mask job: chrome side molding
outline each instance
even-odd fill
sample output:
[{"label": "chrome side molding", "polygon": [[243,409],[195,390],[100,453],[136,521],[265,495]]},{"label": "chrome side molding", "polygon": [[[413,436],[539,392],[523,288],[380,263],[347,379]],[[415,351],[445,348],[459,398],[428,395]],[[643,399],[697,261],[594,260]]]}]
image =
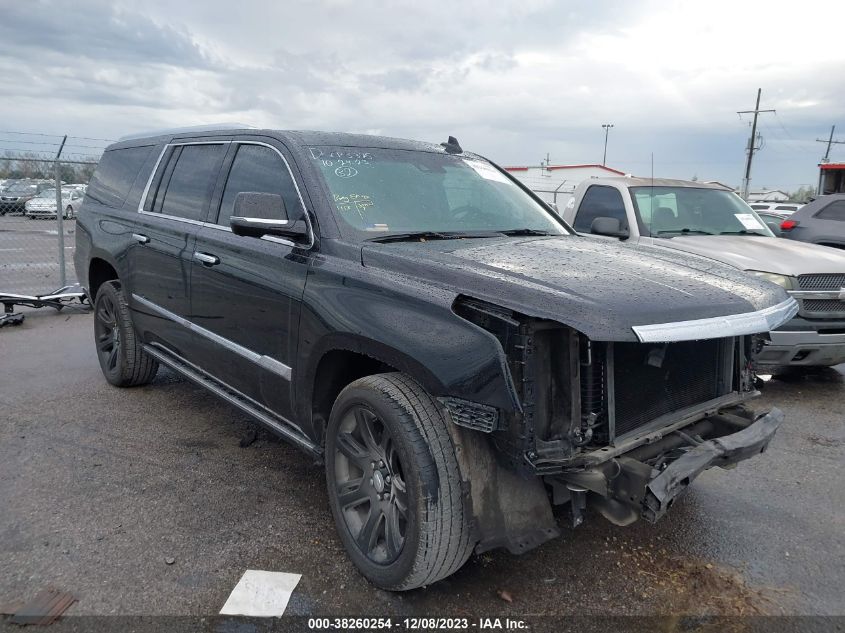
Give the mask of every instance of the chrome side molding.
[{"label": "chrome side molding", "polygon": [[259,354],[217,334],[165,309],[137,294],[131,294],[134,300],[158,315],[175,322],[189,330],[214,342],[229,350],[274,373],[288,381],[292,379],[292,368],[279,361],[268,356]]}]

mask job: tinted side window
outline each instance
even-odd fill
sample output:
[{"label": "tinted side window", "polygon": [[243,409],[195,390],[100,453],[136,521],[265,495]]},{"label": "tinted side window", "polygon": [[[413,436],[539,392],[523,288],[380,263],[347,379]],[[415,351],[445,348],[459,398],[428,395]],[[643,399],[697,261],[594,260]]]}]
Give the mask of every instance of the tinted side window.
[{"label": "tinted side window", "polygon": [[123,149],[111,150],[104,153],[90,182],[87,192],[89,198],[99,203],[113,207],[121,207],[125,200],[140,170],[154,146],[150,145]]},{"label": "tinted side window", "polygon": [[620,192],[615,188],[604,186],[595,185],[588,188],[580,205],[574,224],[576,230],[582,232],[589,232],[594,219],[598,217],[609,217],[619,219],[623,229],[628,226],[625,208]]},{"label": "tinted side window", "polygon": [[840,200],[831,203],[815,214],[815,218],[828,220],[845,221],[845,200]]},{"label": "tinted side window", "polygon": [[242,192],[270,193],[280,195],[284,201],[289,218],[294,221],[302,216],[301,204],[291,176],[284,162],[277,152],[265,146],[243,144],[239,147],[228,176],[216,224],[228,226],[232,214],[236,196]]},{"label": "tinted side window", "polygon": [[202,221],[214,187],[226,146],[214,144],[184,145],[172,153],[170,159],[165,167],[152,210],[167,215],[198,221]]}]

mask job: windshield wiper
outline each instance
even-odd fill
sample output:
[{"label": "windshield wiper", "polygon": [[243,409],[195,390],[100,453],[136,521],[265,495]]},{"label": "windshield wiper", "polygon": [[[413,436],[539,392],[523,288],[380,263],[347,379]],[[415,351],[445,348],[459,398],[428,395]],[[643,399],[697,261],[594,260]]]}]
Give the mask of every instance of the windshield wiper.
[{"label": "windshield wiper", "polygon": [[543,230],[527,228],[519,228],[515,229],[503,230],[497,232],[509,236],[547,236],[552,234],[547,231]]},{"label": "windshield wiper", "polygon": [[687,228],[682,229],[668,230],[657,231],[658,236],[659,235],[671,233],[677,233],[686,234],[690,233],[706,235],[715,235],[712,233],[707,231]]},{"label": "windshield wiper", "polygon": [[738,231],[723,231],[718,234],[723,235],[756,235],[760,236],[765,234],[756,232],[761,229],[747,230],[743,229]]},{"label": "windshield wiper", "polygon": [[381,243],[407,241],[420,240],[418,241],[439,240],[444,240],[468,238],[479,238],[494,237],[500,234],[497,232],[485,232],[481,233],[459,232],[416,231],[418,232],[397,233],[370,238],[368,241]]}]

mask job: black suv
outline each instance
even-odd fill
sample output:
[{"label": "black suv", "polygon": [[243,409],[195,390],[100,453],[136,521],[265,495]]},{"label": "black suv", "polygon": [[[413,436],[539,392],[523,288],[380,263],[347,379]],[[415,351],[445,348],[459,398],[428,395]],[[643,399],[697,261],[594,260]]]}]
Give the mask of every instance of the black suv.
[{"label": "black suv", "polygon": [[791,318],[798,307],[781,288],[708,260],[668,252],[661,254],[574,234],[542,201],[493,163],[463,150],[454,138],[440,145],[360,135],[239,129],[193,130],[122,140],[106,150],[89,187],[78,221],[76,267],[95,307],[94,334],[99,361],[109,383],[125,387],[148,383],[163,363],[234,405],[325,464],[330,503],[340,538],[360,571],[379,587],[397,590],[427,585],[456,571],[474,551],[502,547],[519,554],[561,533],[551,505],[568,504],[572,525],[578,525],[588,504],[617,524],[658,519],[694,477],[710,466],[727,466],[765,450],[783,416],[778,410],[756,415],[740,404],[756,394],[749,362],[763,334]]}]

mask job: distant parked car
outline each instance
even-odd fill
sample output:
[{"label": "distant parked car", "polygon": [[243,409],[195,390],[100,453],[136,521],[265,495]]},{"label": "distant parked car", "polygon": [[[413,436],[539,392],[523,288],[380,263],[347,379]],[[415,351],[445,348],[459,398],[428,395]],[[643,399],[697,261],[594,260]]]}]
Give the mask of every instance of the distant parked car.
[{"label": "distant parked car", "polygon": [[788,239],[812,243],[841,249],[845,249],[845,194],[834,194],[819,197],[799,210],[781,223],[782,236]]},{"label": "distant parked car", "polygon": [[790,203],[778,202],[776,203],[749,203],[749,206],[757,212],[768,211],[779,213],[790,214],[795,212],[803,206],[801,203]]},{"label": "distant parked car", "polygon": [[[56,190],[54,188],[45,190],[25,204],[26,215],[31,219],[53,217],[57,217],[56,206]],[[63,218],[72,220],[82,203],[84,196],[79,190],[71,187],[62,187],[62,200]]]},{"label": "distant parked car", "polygon": [[782,237],[782,232],[780,227],[783,221],[789,218],[793,214],[788,212],[779,212],[762,210],[757,212],[757,214],[769,228],[775,236]]},{"label": "distant parked car", "polygon": [[[799,302],[800,311],[794,319],[771,332],[756,357],[756,363],[763,373],[781,372],[785,366],[833,366],[845,361],[845,254],[828,248],[776,239],[763,221],[738,195],[720,185],[680,180],[621,177],[592,179],[580,183],[563,217],[578,231],[623,240],[643,251],[650,249],[659,260],[667,250],[681,251],[729,264],[784,287]],[[845,227],[845,195],[840,195],[839,220],[827,222]],[[784,225],[803,216],[812,205],[807,206],[783,221]],[[842,243],[845,248],[845,235],[840,227]]]},{"label": "distant parked car", "polygon": [[0,195],[0,215],[4,215],[14,213],[24,213],[26,203],[44,191],[54,185],[49,181],[25,180],[21,180],[12,185]]}]

